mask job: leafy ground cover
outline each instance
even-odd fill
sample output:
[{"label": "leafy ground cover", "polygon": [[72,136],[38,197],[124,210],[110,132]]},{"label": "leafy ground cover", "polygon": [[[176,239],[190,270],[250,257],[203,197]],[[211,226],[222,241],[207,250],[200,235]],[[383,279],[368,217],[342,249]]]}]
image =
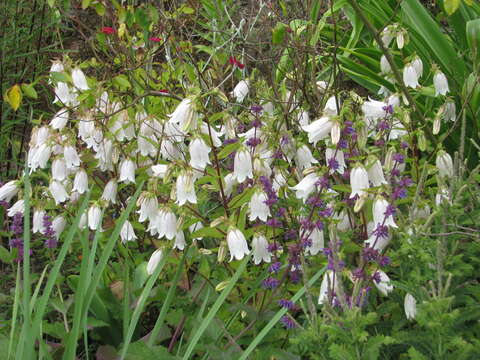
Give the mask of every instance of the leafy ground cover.
[{"label": "leafy ground cover", "polygon": [[[1,234],[0,258],[2,262],[0,348],[7,359],[476,359],[480,352],[478,319],[480,314],[478,276],[479,240],[479,63],[480,5],[471,1],[378,1],[359,0],[246,2],[207,0],[182,2],[88,1],[51,1],[16,4],[12,32],[3,38],[2,71],[2,141]],[[27,56],[33,45],[15,50],[12,45],[20,38],[37,40],[33,61]],[[48,26],[35,26],[37,8]]]}]

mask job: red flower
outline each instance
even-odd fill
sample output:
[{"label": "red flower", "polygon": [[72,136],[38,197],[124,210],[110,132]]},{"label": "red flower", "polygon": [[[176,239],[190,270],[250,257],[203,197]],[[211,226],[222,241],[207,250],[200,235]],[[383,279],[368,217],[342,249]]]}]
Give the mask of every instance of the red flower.
[{"label": "red flower", "polygon": [[115,33],[115,29],[112,27],[102,27],[100,31],[105,34],[110,35]]},{"label": "red flower", "polygon": [[153,42],[157,42],[157,43],[161,41],[162,39],[158,37],[150,37],[149,40]]},{"label": "red flower", "polygon": [[169,91],[165,89],[163,89],[159,91],[162,93],[169,93]]},{"label": "red flower", "polygon": [[229,58],[229,63],[234,66],[236,66],[240,69],[242,69],[246,66],[240,62],[235,58],[237,57],[231,56]]}]

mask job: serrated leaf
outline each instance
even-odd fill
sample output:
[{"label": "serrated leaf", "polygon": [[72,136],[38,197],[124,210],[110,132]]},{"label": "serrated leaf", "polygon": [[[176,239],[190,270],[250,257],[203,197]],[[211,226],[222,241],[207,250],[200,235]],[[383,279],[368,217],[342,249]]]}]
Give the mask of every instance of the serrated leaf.
[{"label": "serrated leaf", "polygon": [[21,88],[23,92],[28,97],[33,99],[37,99],[38,97],[38,95],[32,84],[23,84],[22,83]]},{"label": "serrated leaf", "polygon": [[449,16],[456,12],[459,7],[461,3],[461,0],[445,0],[444,3],[445,10]]},{"label": "serrated leaf", "polygon": [[6,103],[7,101],[15,112],[19,107],[21,103],[22,98],[22,94],[20,86],[16,84],[11,87],[11,88],[7,90],[4,96]]}]

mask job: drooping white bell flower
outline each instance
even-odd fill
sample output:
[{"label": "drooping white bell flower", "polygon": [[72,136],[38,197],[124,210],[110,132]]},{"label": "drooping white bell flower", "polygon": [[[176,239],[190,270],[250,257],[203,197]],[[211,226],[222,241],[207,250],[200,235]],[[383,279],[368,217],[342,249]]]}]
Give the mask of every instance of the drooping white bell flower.
[{"label": "drooping white bell flower", "polygon": [[404,68],[403,75],[403,80],[405,84],[407,87],[416,88],[419,86],[418,79],[419,77],[412,63],[408,63]]},{"label": "drooping white bell flower", "polygon": [[156,249],[152,254],[147,264],[147,266],[146,270],[148,275],[152,275],[154,272],[156,268],[162,259],[163,257],[163,253],[162,249]]},{"label": "drooping white bell flower", "polygon": [[15,214],[19,213],[23,215],[24,213],[25,206],[24,205],[24,201],[25,200],[21,199],[16,202],[10,207],[8,208],[7,213],[7,214],[9,217],[13,217]]},{"label": "drooping white bell flower", "polygon": [[151,122],[145,119],[141,124],[137,140],[137,146],[139,151],[142,156],[155,156],[157,152],[157,148],[156,145],[158,141],[153,131],[153,126]]},{"label": "drooping white bell flower", "polygon": [[456,107],[455,102],[451,99],[447,99],[447,100],[444,105],[443,119],[447,121],[453,121],[453,123],[456,119]]},{"label": "drooping white bell flower", "polygon": [[55,180],[50,181],[49,189],[51,194],[55,201],[56,205],[58,205],[66,201],[69,197],[67,193],[63,184],[62,183]]},{"label": "drooping white bell flower", "polygon": [[52,163],[52,178],[59,181],[63,181],[66,178],[67,174],[66,163],[64,159],[60,158],[56,158]]},{"label": "drooping white bell flower", "polygon": [[52,147],[44,143],[32,149],[32,152],[29,152],[29,157],[28,161],[30,169],[30,173],[36,171],[38,168],[43,169],[45,168],[51,155]]},{"label": "drooping white bell flower", "polygon": [[350,174],[350,183],[352,191],[350,198],[352,198],[356,195],[361,196],[366,194],[365,190],[369,189],[369,182],[368,173],[363,165],[357,164],[352,170]]},{"label": "drooping white bell flower", "polygon": [[412,62],[412,64],[415,70],[418,77],[418,78],[422,77],[423,73],[423,63],[421,59],[417,56]]},{"label": "drooping white bell flower", "polygon": [[390,279],[387,275],[386,273],[381,270],[377,270],[376,274],[375,274],[378,279],[374,279],[373,283],[380,292],[382,294],[387,297],[389,293],[393,291],[393,286],[390,281]]},{"label": "drooping white bell flower", "polygon": [[319,181],[320,177],[314,173],[310,173],[301,180],[298,184],[290,188],[296,192],[296,198],[298,199],[302,199],[304,203],[305,202],[309,196],[316,188],[316,183]]},{"label": "drooping white bell flower", "polygon": [[436,162],[436,166],[439,171],[439,175],[442,177],[446,177],[451,178],[454,176],[453,161],[450,155],[446,152],[442,150],[437,153]]},{"label": "drooping white bell flower", "polygon": [[303,130],[308,133],[309,142],[315,145],[319,141],[324,139],[329,136],[330,133],[334,124],[328,116],[324,116],[319,119],[314,121],[308,125],[302,127]]},{"label": "drooping white bell flower", "polygon": [[94,231],[100,228],[101,226],[101,222],[102,212],[99,206],[97,205],[93,205],[89,208],[87,218],[88,216],[88,226],[90,230]]},{"label": "drooping white bell flower", "polygon": [[55,87],[54,90],[55,94],[55,98],[53,102],[54,103],[60,102],[63,105],[69,106],[70,105],[74,102],[76,97],[75,96],[71,91],[67,83],[63,82],[58,82]]},{"label": "drooping white bell flower", "polygon": [[0,201],[4,201],[8,202],[18,193],[19,189],[18,185],[18,181],[14,180],[11,180],[0,187]]},{"label": "drooping white bell flower", "polygon": [[62,72],[64,71],[64,67],[62,62],[58,60],[54,60],[53,62],[52,60],[52,64],[50,69],[50,73],[55,72]]},{"label": "drooping white bell flower", "polygon": [[444,95],[446,95],[449,91],[448,81],[445,75],[445,74],[440,71],[437,71],[434,76],[433,79],[434,86],[435,90],[435,96],[438,96],[439,94]]},{"label": "drooping white bell flower", "polygon": [[388,48],[390,44],[394,37],[394,34],[392,26],[388,26],[384,28],[381,34],[381,39],[384,46]]},{"label": "drooping white bell flower", "polygon": [[244,236],[242,232],[238,229],[234,227],[230,227],[227,233],[227,242],[230,254],[231,255],[230,260],[231,262],[234,258],[237,260],[242,260],[244,256],[249,254],[250,250],[249,251],[248,245]]},{"label": "drooping white bell flower", "polygon": [[404,304],[404,308],[407,319],[410,320],[414,319],[416,315],[417,311],[417,302],[415,298],[409,293],[407,293],[405,297]]},{"label": "drooping white bell flower", "polygon": [[75,175],[73,187],[72,191],[76,191],[80,194],[81,194],[85,193],[88,189],[88,176],[85,170],[83,169],[79,169]]},{"label": "drooping white bell flower", "polygon": [[111,179],[106,185],[102,194],[101,199],[111,203],[116,205],[117,186],[118,188],[117,183],[115,179]]},{"label": "drooping white bell flower", "polygon": [[263,176],[270,177],[272,173],[272,168],[271,170],[270,164],[267,159],[263,159],[256,157],[255,158],[253,162],[253,172],[258,176]]},{"label": "drooping white bell flower", "polygon": [[172,114],[168,115],[170,119],[169,122],[178,125],[178,129],[182,132],[187,132],[191,129],[197,129],[197,115],[194,104],[190,98],[184,98],[176,108]]},{"label": "drooping white bell flower", "polygon": [[136,211],[139,215],[139,222],[143,222],[146,220],[152,221],[157,215],[158,211],[158,202],[157,198],[154,194],[148,193],[143,193],[139,198],[137,202],[137,206],[140,205],[140,210]]},{"label": "drooping white bell flower", "polygon": [[72,80],[75,87],[80,90],[88,90],[89,88],[88,83],[87,85],[87,80],[82,70],[78,68],[75,68],[72,72],[71,77],[72,75]]},{"label": "drooping white bell flower", "polygon": [[368,120],[375,121],[379,119],[385,118],[388,114],[386,110],[388,104],[384,102],[370,99],[369,100],[364,102],[361,107],[362,110],[365,116]]},{"label": "drooping white bell flower", "polygon": [[54,129],[59,130],[63,129],[66,125],[69,119],[69,115],[68,110],[69,109],[63,108],[56,113],[53,118],[50,122],[50,126]]},{"label": "drooping white bell flower", "polygon": [[334,298],[333,294],[338,287],[338,280],[337,278],[338,274],[331,270],[327,270],[324,275],[322,281],[320,289],[318,304],[322,305],[327,302],[330,298]]},{"label": "drooping white bell flower", "polygon": [[310,124],[310,117],[308,112],[304,110],[303,110],[299,112],[297,118],[299,126],[302,127],[306,126]]},{"label": "drooping white bell flower", "polygon": [[122,228],[120,234],[121,240],[124,244],[127,242],[131,241],[135,241],[137,238],[132,225],[127,219],[122,226]]},{"label": "drooping white bell flower", "polygon": [[330,169],[330,174],[333,174],[336,170],[339,174],[343,174],[346,167],[346,165],[343,151],[338,149],[326,148],[326,161],[327,165]]},{"label": "drooping white bell flower", "polygon": [[242,80],[237,83],[237,84],[233,90],[232,93],[238,103],[242,103],[245,97],[248,95],[249,91],[249,81],[247,80]]},{"label": "drooping white bell flower", "polygon": [[[191,234],[203,228],[204,227],[202,223],[199,221],[189,226],[189,228],[188,228]],[[204,238],[202,237],[193,237],[193,239],[197,240],[201,240]]]},{"label": "drooping white bell flower", "polygon": [[237,151],[235,155],[234,162],[234,173],[236,178],[239,183],[242,183],[245,179],[249,178],[253,178],[253,168],[251,156],[246,148],[242,148]]},{"label": "drooping white bell flower", "polygon": [[382,166],[380,162],[377,158],[371,157],[370,162],[370,166],[367,170],[369,179],[372,183],[374,187],[380,186],[383,184],[387,184],[387,182],[384,176],[384,174]]},{"label": "drooping white bell flower", "polygon": [[386,237],[384,236],[379,236],[375,234],[371,234],[367,240],[365,241],[365,245],[378,251],[378,252],[382,252],[390,242],[392,238],[390,232]]},{"label": "drooping white bell flower", "polygon": [[271,254],[268,249],[268,242],[264,235],[255,235],[252,240],[252,244],[253,260],[255,265],[257,265],[262,261],[266,263],[270,263],[271,261]]},{"label": "drooping white bell flower", "polygon": [[171,240],[176,236],[177,230],[177,219],[174,213],[170,209],[166,208],[161,208],[163,209],[158,210],[156,216],[150,222],[148,230],[151,235],[157,235],[159,239],[165,237],[169,240]]},{"label": "drooping white bell flower", "polygon": [[177,178],[176,185],[176,194],[177,198],[176,203],[181,206],[188,202],[196,205],[197,201],[194,184],[194,177],[192,171],[185,170],[181,172]]},{"label": "drooping white bell flower", "polygon": [[253,195],[249,203],[249,220],[254,222],[257,218],[264,222],[268,220],[267,219],[271,214],[270,209],[266,203],[267,197],[264,191],[256,191]]},{"label": "drooping white bell flower", "polygon": [[134,162],[130,159],[124,159],[121,164],[120,167],[120,171],[119,182],[123,182],[130,183],[130,182],[135,183],[135,172],[136,166]]},{"label": "drooping white bell flower", "polygon": [[403,49],[405,42],[405,35],[403,30],[399,30],[397,33],[396,40],[398,48],[399,49]]},{"label": "drooping white bell flower", "polygon": [[190,164],[193,168],[197,169],[204,170],[207,164],[212,164],[209,158],[209,154],[211,149],[205,142],[202,138],[195,138],[190,142],[189,146],[190,160]]},{"label": "drooping white bell flower", "polygon": [[78,224],[78,228],[81,230],[83,230],[87,228],[88,219],[87,214],[87,212],[84,212],[81,216]]},{"label": "drooping white bell flower", "polygon": [[238,185],[238,183],[236,175],[233,173],[228,173],[224,178],[225,185],[224,190],[226,196],[230,196],[232,194],[233,188],[236,185]]},{"label": "drooping white bell flower", "polygon": [[387,74],[392,72],[390,64],[385,56],[386,55],[382,55],[380,59],[380,65],[381,73],[383,74]]},{"label": "drooping white bell flower", "polygon": [[62,232],[63,232],[66,226],[66,220],[63,216],[59,215],[60,216],[55,217],[52,222],[52,228],[54,232],[55,236],[55,237],[57,240],[58,241]]},{"label": "drooping white bell flower", "polygon": [[76,150],[73,146],[68,145],[64,147],[63,151],[67,169],[72,169],[79,166],[80,164],[80,158]]},{"label": "drooping white bell flower", "polygon": [[312,164],[318,164],[318,162],[313,156],[308,146],[304,145],[303,145],[297,149],[295,158],[299,171],[304,171],[302,170],[312,166]]},{"label": "drooping white bell flower", "polygon": [[[323,111],[323,114],[327,116],[332,115],[338,115],[339,111],[338,107],[337,106],[337,100],[335,96],[331,96],[327,101]],[[338,100],[339,102],[339,106],[340,104],[340,100]]]},{"label": "drooping white bell flower", "polygon": [[438,188],[437,193],[435,197],[435,202],[438,207],[444,203],[452,204],[452,201],[450,195],[449,189],[445,186],[442,186]]},{"label": "drooping white bell flower", "polygon": [[308,238],[311,242],[311,244],[306,250],[312,255],[316,255],[325,247],[324,242],[324,235],[323,230],[319,230],[316,226],[311,233]]},{"label": "drooping white bell flower", "polygon": [[41,209],[35,209],[33,213],[32,229],[32,233],[44,233],[44,230],[43,219],[46,214],[45,210]]},{"label": "drooping white bell flower", "polygon": [[184,250],[186,243],[185,239],[184,232],[180,230],[176,233],[175,240],[173,247],[175,249],[182,250],[180,251]]},{"label": "drooping white bell flower", "polygon": [[151,171],[152,169],[153,176],[160,178],[164,178],[166,174],[168,169],[168,165],[164,164],[159,164],[151,166]]},{"label": "drooping white bell flower", "polygon": [[393,216],[393,212],[392,208],[386,199],[379,195],[375,200],[373,204],[373,210],[372,208],[374,222],[375,226],[381,225],[390,226],[394,228],[398,228],[394,220]]},{"label": "drooping white bell flower", "polygon": [[337,145],[339,141],[340,141],[341,131],[340,125],[338,121],[334,121],[330,132],[332,144],[335,145]]}]

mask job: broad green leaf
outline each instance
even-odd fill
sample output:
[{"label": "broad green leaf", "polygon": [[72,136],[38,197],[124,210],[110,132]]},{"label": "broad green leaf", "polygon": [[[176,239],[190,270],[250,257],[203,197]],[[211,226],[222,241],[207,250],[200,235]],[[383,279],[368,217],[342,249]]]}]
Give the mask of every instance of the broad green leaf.
[{"label": "broad green leaf", "polygon": [[131,88],[131,85],[126,76],[122,74],[117,76],[113,79],[113,82],[121,88],[123,88],[127,89]]},{"label": "broad green leaf", "polygon": [[4,247],[0,245],[0,260],[5,263],[10,263],[12,260],[12,256],[10,252]]},{"label": "broad green leaf", "polygon": [[480,19],[476,19],[474,20],[468,21],[466,25],[467,41],[471,51],[473,55],[478,57],[478,56],[480,52]]},{"label": "broad green leaf", "polygon": [[38,97],[38,95],[32,84],[23,84],[22,83],[21,88],[24,94],[28,97],[33,99],[37,99]]},{"label": "broad green leaf", "polygon": [[272,31],[272,43],[276,45],[283,43],[285,37],[287,26],[288,25],[278,22],[275,27]]},{"label": "broad green leaf", "polygon": [[209,227],[205,227],[195,231],[191,234],[192,239],[193,238],[207,237],[220,238],[224,238],[225,236],[223,233],[218,230],[214,228]]}]

